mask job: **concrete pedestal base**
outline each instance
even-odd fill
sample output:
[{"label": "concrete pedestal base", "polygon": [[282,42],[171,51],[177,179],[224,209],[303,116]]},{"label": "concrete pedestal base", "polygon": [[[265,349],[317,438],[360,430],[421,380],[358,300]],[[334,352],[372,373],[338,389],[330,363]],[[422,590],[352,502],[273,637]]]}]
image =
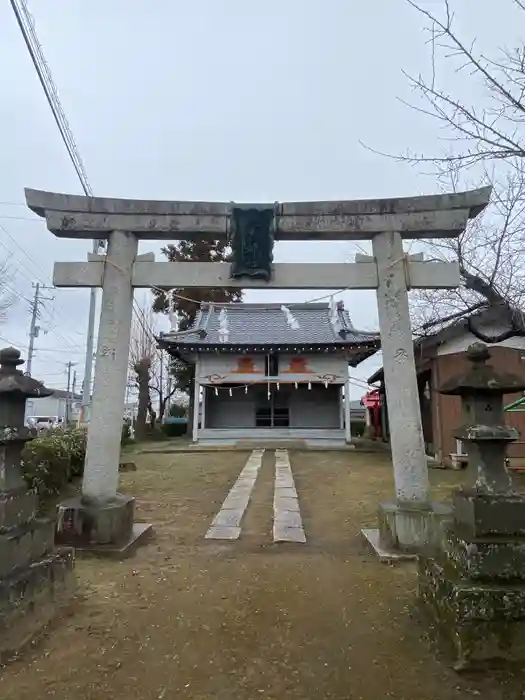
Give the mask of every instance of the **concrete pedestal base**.
[{"label": "concrete pedestal base", "polygon": [[361,533],[381,562],[392,564],[399,561],[413,560],[417,559],[417,555],[386,547],[381,544],[379,528],[362,528]]},{"label": "concrete pedestal base", "polygon": [[378,513],[379,529],[364,528],[361,533],[382,562],[392,562],[416,558],[421,552],[435,548],[441,540],[444,523],[451,517],[451,508],[441,503],[433,503],[408,507],[403,504],[395,503],[380,503]]},{"label": "concrete pedestal base", "polygon": [[441,538],[443,524],[451,515],[451,509],[443,504],[437,503],[409,506],[393,502],[380,504],[378,512],[379,529],[363,529],[362,534],[382,561],[393,561],[405,559],[413,559],[420,553],[437,545]]},{"label": "concrete pedestal base", "polygon": [[391,502],[379,504],[378,515],[380,542],[384,547],[407,553],[416,554],[439,541],[443,521],[451,517],[451,509],[444,504],[436,503],[417,505],[410,505]]},{"label": "concrete pedestal base", "polygon": [[118,494],[112,501],[105,503],[86,503],[79,497],[71,499],[59,505],[55,539],[55,543],[73,546],[78,551],[121,557],[127,555],[152,532],[152,526],[148,524],[134,524],[134,497]]}]

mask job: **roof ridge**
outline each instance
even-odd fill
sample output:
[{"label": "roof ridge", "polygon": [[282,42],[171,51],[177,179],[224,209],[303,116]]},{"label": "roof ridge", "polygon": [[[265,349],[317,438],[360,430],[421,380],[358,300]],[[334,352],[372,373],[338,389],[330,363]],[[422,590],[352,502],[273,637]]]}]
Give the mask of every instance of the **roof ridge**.
[{"label": "roof ridge", "polygon": [[316,302],[274,302],[270,303],[258,302],[253,303],[247,302],[201,302],[200,310],[207,309],[211,307],[216,308],[225,308],[235,310],[280,310],[282,306],[292,309],[309,309],[316,310],[329,308],[329,304]]}]

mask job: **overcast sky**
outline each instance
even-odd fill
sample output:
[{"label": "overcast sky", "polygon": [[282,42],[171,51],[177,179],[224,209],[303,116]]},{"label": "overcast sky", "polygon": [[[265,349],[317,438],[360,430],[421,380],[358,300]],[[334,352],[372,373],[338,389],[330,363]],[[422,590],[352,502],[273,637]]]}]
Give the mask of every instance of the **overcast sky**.
[{"label": "overcast sky", "polygon": [[[272,201],[390,197],[432,193],[438,189],[434,175],[375,154],[360,144],[391,153],[440,151],[444,147],[437,124],[403,105],[401,100],[416,101],[404,73],[428,72],[430,58],[421,16],[402,0],[129,0],[28,0],[34,23],[95,194],[112,197],[237,201]],[[0,257],[9,258],[10,285],[20,295],[0,330],[2,341],[16,344],[27,354],[29,318],[28,303],[34,281],[50,284],[54,260],[84,260],[89,243],[57,239],[23,205],[25,187],[80,194],[77,177],[67,157],[8,1],[0,4],[0,133],[2,138],[0,177]],[[75,360],[81,381],[88,302],[88,290],[47,290],[42,317],[33,374],[55,387],[65,387],[65,362]],[[462,33],[491,48],[512,41],[513,14],[510,2],[492,3],[452,0]],[[277,244],[276,261],[349,261],[358,249],[351,243]],[[341,295],[357,328],[377,329],[375,292],[347,292]],[[302,292],[249,292],[246,301],[306,301],[322,294]],[[381,362],[374,357],[359,367],[355,375],[366,378]],[[481,89],[468,79],[463,90],[475,98]],[[441,63],[437,67],[452,81],[463,80]],[[439,8],[441,0],[426,0],[429,7]],[[159,251],[160,246],[149,243],[144,249]]]}]

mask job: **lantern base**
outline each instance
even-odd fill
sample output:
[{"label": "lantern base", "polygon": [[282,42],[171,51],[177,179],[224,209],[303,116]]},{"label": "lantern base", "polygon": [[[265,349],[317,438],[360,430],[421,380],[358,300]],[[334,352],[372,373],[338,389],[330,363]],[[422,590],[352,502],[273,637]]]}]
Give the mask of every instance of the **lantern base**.
[{"label": "lantern base", "polygon": [[0,579],[0,664],[5,663],[41,635],[59,612],[70,603],[75,593],[74,552],[69,547],[55,550],[39,560],[24,568],[16,570],[8,576]]},{"label": "lantern base", "polygon": [[70,602],[75,592],[74,553],[72,549],[54,549],[54,524],[51,520],[35,518],[37,503],[36,495],[23,488],[0,492],[0,664],[4,663],[40,635],[62,608]]},{"label": "lantern base", "polygon": [[494,535],[515,536],[525,536],[525,498],[519,494],[494,494],[479,493],[472,491],[462,490],[454,494],[453,499],[454,520],[457,526],[465,535],[473,538]]},{"label": "lantern base", "polygon": [[32,520],[35,516],[37,508],[37,497],[35,493],[29,491],[25,487],[14,490],[4,491],[0,491],[0,533],[5,532],[24,523]]},{"label": "lantern base", "polygon": [[470,670],[498,665],[504,662],[524,662],[525,655],[525,582],[487,582],[473,581],[453,571],[446,556],[429,557],[424,555],[419,557],[418,570],[418,589],[420,609],[430,621],[430,629],[434,637],[453,656],[455,670]]},{"label": "lantern base", "polygon": [[446,570],[451,572],[451,575],[467,578],[474,582],[478,581],[482,583],[497,581],[504,583],[521,582],[525,583],[525,536],[518,536],[505,538],[497,535],[477,538],[470,537],[459,531],[452,525],[444,529],[442,544],[435,551],[437,557],[441,551],[446,562]]}]

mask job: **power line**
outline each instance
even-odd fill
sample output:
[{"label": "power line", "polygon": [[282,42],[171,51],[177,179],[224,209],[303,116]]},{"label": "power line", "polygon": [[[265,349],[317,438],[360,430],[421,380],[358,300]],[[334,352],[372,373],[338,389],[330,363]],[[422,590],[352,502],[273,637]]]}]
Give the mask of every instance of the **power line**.
[{"label": "power line", "polygon": [[[45,59],[42,48],[36,33],[34,20],[29,11],[25,0],[11,0],[11,4],[30,56],[66,149],[80,181],[84,194],[89,197],[94,196],[79,152],[60,101],[57,89],[50,69]],[[82,402],[83,410],[90,402],[89,385],[91,380],[96,301],[96,288],[91,288],[90,295],[84,373],[85,379]],[[93,252],[96,253],[105,246],[105,242],[101,240],[93,240]],[[88,388],[86,393],[86,384]]]},{"label": "power line", "polygon": [[11,4],[30,56],[61,136],[62,140],[77,174],[84,192],[86,196],[93,196],[92,192],[83,163],[68,122],[67,118],[61,105],[57,89],[50,69],[45,59],[41,45],[36,34],[34,20],[29,11],[25,0],[11,0]]},{"label": "power line", "polygon": [[42,219],[38,219],[34,217],[13,216],[7,215],[0,215],[0,219],[16,220],[27,221],[35,223],[44,223]]},{"label": "power line", "polygon": [[50,354],[61,353],[67,353],[67,354],[83,352],[83,348],[79,348],[78,350],[65,348],[35,348],[35,352]]},{"label": "power line", "polygon": [[15,347],[19,344],[17,343],[16,343],[2,336],[0,336],[0,340],[1,340],[9,344],[10,346]]},{"label": "power line", "polygon": [[[22,260],[19,260],[20,265],[26,270],[30,277],[25,276],[26,280],[33,284],[34,278],[36,278],[43,286],[47,283],[43,280],[49,280],[52,284],[52,280],[27,252],[0,222],[0,228],[8,237],[13,243],[41,274],[41,276],[37,276]],[[56,299],[52,299],[55,301],[54,311],[65,323],[69,323],[56,307],[57,306]],[[14,256],[14,252],[0,240],[0,245],[9,253]],[[73,332],[83,337],[84,334],[77,331]],[[60,292],[61,290],[57,288],[53,284],[53,288]]]},{"label": "power line", "polygon": [[150,325],[148,325],[144,312],[140,307],[136,300],[133,300],[134,309],[135,315],[144,333],[148,336],[149,340],[155,341],[155,337],[152,329]]},{"label": "power line", "polygon": [[[32,264],[44,277],[47,277],[46,273],[43,270],[34,260],[24,248],[18,244],[16,240],[9,232],[5,227],[5,226],[0,223],[0,228],[7,236],[11,241],[22,253]],[[44,279],[39,279],[40,283],[44,283]],[[34,275],[35,277],[34,273],[30,273]]]}]

